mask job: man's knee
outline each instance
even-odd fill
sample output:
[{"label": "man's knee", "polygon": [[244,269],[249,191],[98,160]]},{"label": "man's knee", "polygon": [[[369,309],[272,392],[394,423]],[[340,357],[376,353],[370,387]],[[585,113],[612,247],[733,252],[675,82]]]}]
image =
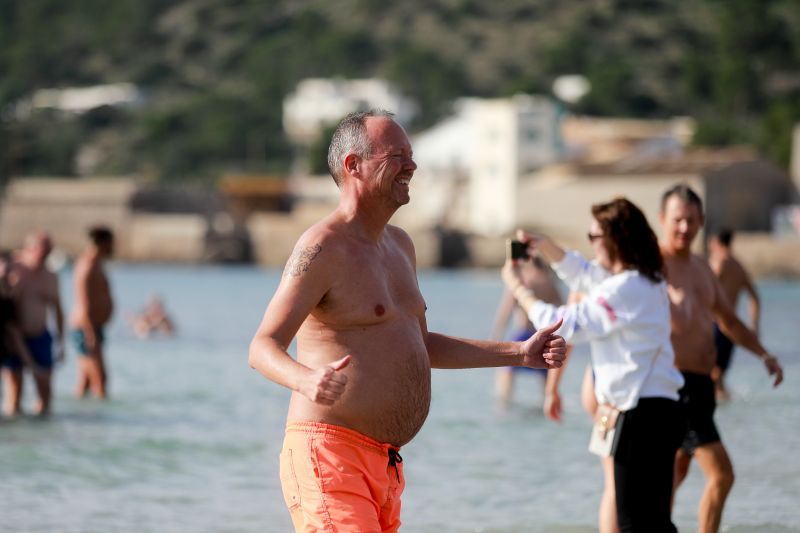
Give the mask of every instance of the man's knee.
[{"label": "man's knee", "polygon": [[717,489],[726,493],[730,491],[735,481],[735,475],[732,467],[729,463],[721,468],[713,472],[709,477],[709,482],[714,484],[717,488]]},{"label": "man's knee", "polygon": [[702,454],[701,461],[708,483],[723,493],[727,493],[733,485],[735,480],[735,476],[732,464],[726,450],[720,443],[715,443],[707,447],[699,448],[698,453]]}]

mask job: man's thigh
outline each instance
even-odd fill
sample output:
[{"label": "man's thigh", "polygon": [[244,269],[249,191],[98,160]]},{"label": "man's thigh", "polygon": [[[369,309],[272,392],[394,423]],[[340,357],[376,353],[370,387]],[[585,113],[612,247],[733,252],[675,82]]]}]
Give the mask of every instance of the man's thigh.
[{"label": "man's thigh", "polygon": [[395,531],[399,526],[400,495],[403,488],[402,466],[387,468],[384,458],[372,452],[348,443],[329,440],[307,439],[296,434],[288,434],[281,453],[280,474],[283,491],[296,531],[356,532],[361,531]]},{"label": "man's thigh", "polygon": [[334,483],[326,484],[324,491],[316,469],[307,462],[290,452],[281,454],[280,478],[284,495],[296,532],[376,532],[381,531],[379,513],[374,501],[364,495],[364,487],[359,487],[351,483],[348,491]]}]

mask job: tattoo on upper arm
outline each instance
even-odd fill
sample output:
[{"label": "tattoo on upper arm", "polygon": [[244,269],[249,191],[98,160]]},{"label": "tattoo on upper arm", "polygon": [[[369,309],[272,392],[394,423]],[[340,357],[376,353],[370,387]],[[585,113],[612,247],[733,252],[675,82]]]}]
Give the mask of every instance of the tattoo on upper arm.
[{"label": "tattoo on upper arm", "polygon": [[321,244],[317,244],[311,247],[301,248],[296,249],[288,261],[284,271],[284,275],[288,275],[292,277],[298,277],[308,270],[310,264],[321,251]]}]

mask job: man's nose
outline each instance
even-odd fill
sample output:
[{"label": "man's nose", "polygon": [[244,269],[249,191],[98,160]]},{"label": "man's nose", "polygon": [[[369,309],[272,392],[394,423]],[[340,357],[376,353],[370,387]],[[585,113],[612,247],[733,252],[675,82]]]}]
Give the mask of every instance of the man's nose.
[{"label": "man's nose", "polygon": [[406,158],[405,164],[404,166],[412,171],[417,169],[417,165],[415,161],[414,161],[412,157],[407,157],[409,158]]}]

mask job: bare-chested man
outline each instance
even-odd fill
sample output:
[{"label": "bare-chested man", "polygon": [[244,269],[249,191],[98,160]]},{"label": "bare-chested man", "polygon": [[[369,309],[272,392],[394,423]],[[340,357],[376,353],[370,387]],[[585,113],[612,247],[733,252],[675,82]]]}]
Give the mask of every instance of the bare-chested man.
[{"label": "bare-chested man", "polygon": [[[497,370],[495,381],[495,392],[503,408],[508,408],[512,399],[515,376],[522,372],[534,374],[541,378],[544,388],[544,404],[543,408],[545,415],[554,420],[560,420],[561,410],[560,397],[557,384],[552,387],[547,387],[549,372],[545,369],[534,369],[514,366],[516,367],[504,367]],[[536,252],[534,255],[519,262],[519,269],[523,285],[534,292],[543,301],[558,305],[562,304],[562,298],[557,288],[557,278],[549,266]],[[495,317],[490,339],[495,340],[503,339],[510,320],[513,320],[513,340],[526,340],[536,329],[525,312],[517,303],[511,291],[504,289]]]},{"label": "bare-chested man", "polygon": [[[748,295],[749,303],[748,307],[751,329],[758,334],[760,315],[760,299],[749,274],[731,251],[731,244],[733,236],[732,230],[722,229],[709,237],[708,241],[709,263],[720,283],[726,296],[733,309],[737,309],[738,300],[742,290]],[[729,366],[733,350],[733,342],[715,325],[714,331],[717,354],[717,363],[712,375],[715,383],[717,398],[725,401],[729,396],[724,382],[725,374]]]},{"label": "bare-chested man", "polygon": [[98,398],[103,399],[107,398],[107,373],[103,354],[104,327],[110,319],[113,311],[113,303],[108,279],[102,263],[113,254],[113,233],[105,227],[94,227],[89,232],[90,245],[79,257],[75,264],[74,281],[75,301],[71,316],[72,337],[79,355],[78,366],[78,379],[75,394],[79,397],[84,397],[89,390]]},{"label": "bare-chested man", "polygon": [[[427,417],[431,396],[431,368],[497,367],[514,364],[535,367],[558,367],[564,357],[564,339],[553,334],[560,323],[543,328],[525,342],[495,342],[461,339],[427,331],[426,306],[417,284],[414,246],[405,231],[387,224],[397,208],[409,202],[409,184],[416,168],[407,134],[385,111],[348,114],[334,132],[328,155],[329,168],[341,192],[337,209],[305,232],[300,238],[249,348],[249,364],[269,379],[292,390],[281,462],[281,484],[297,531],[396,531],[400,524],[400,497],[405,484],[399,449],[413,438]],[[297,361],[285,350],[297,336]]]},{"label": "bare-chested man", "polygon": [[716,363],[713,327],[715,321],[726,335],[752,352],[763,361],[769,374],[774,377],[774,387],[783,380],[783,371],[777,359],[762,346],[757,335],[743,324],[737,317],[714,274],[704,259],[691,253],[691,246],[704,221],[702,203],[698,195],[686,185],[677,185],[664,193],[661,204],[660,221],[663,229],[662,252],[666,264],[672,319],[672,336],[676,365],[684,373],[685,385],[681,392],[681,398],[687,409],[688,429],[683,445],[676,457],[676,488],[685,479],[692,456],[696,459],[707,481],[699,505],[699,532],[704,533],[716,532],[719,527],[725,500],[733,484],[734,477],[732,465],[725,448],[722,444],[713,420],[716,403],[713,383],[710,375]]},{"label": "bare-chested man", "polygon": [[[17,320],[28,351],[37,365],[33,374],[38,396],[35,413],[39,415],[46,415],[50,412],[52,371],[54,366],[54,360],[62,361],[64,356],[63,314],[60,302],[58,277],[46,267],[46,260],[52,250],[51,238],[44,232],[36,232],[27,236],[22,249],[11,271],[10,280],[17,308]],[[12,416],[20,412],[20,404],[23,382],[23,364],[21,358],[12,356],[5,360],[3,369],[5,393],[4,404],[4,411],[7,416]],[[53,337],[48,328],[49,313],[52,313],[56,328],[55,358],[53,351]]]}]

